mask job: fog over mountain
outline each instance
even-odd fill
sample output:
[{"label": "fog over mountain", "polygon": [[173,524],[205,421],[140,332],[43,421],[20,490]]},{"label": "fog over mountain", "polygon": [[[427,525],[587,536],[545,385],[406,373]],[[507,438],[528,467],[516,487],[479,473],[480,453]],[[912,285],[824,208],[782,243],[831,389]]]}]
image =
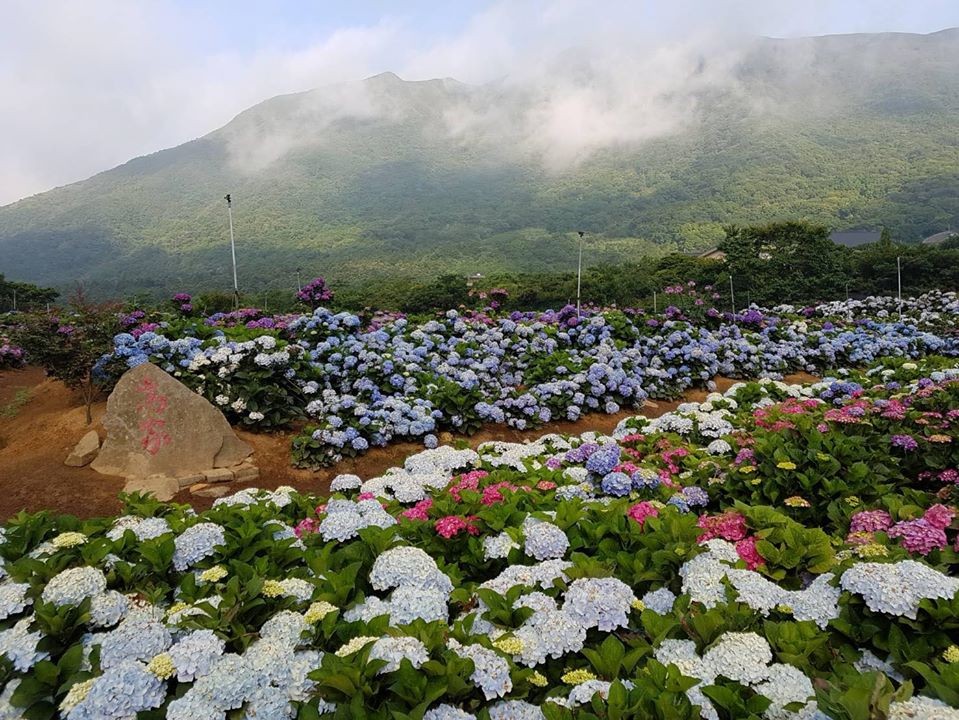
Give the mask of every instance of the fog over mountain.
[{"label": "fog over mountain", "polygon": [[669,249],[696,250],[714,243],[724,223],[803,217],[839,228],[889,227],[899,239],[912,240],[959,224],[959,30],[922,34],[891,33],[776,39],[698,33],[642,48],[620,43],[571,49],[523,64],[489,82],[469,83],[450,78],[408,82],[389,72],[272,98],[241,113],[228,124],[194,141],[136,159],[99,175],[0,208],[0,271],[17,278],[65,286],[79,279],[104,292],[227,284],[227,230],[223,194],[233,193],[242,284],[251,289],[287,283],[292,267],[326,273],[336,282],[367,281],[394,274],[424,277],[441,272],[567,269],[573,229],[591,232],[591,262],[611,261]]}]

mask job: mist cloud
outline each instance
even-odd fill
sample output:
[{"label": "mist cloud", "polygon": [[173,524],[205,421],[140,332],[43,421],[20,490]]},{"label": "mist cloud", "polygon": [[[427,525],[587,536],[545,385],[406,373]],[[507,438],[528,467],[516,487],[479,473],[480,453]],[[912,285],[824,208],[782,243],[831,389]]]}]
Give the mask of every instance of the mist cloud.
[{"label": "mist cloud", "polygon": [[[959,5],[950,0],[920,2],[807,0],[802,2],[675,0],[671,3],[568,0],[493,3],[447,34],[423,34],[413,16],[378,17],[363,25],[341,28],[292,49],[279,40],[242,47],[207,41],[216,31],[218,18],[191,5],[115,0],[49,1],[11,0],[4,2],[0,41],[0,204],[82,178],[140,155],[184,142],[219,128],[244,109],[271,96],[352,81],[391,69],[407,80],[450,76],[469,83],[496,83],[504,94],[522,94],[529,101],[519,118],[498,107],[474,107],[467,102],[446,115],[446,130],[458,138],[508,138],[555,169],[577,162],[598,149],[655,137],[691,121],[703,90],[737,91],[735,68],[748,38],[760,35],[794,35],[877,30],[928,31],[959,23]],[[278,159],[299,141],[283,117],[268,127],[237,127],[238,164],[252,171]],[[387,112],[361,93],[334,90],[316,94],[316,117],[368,117]]]}]

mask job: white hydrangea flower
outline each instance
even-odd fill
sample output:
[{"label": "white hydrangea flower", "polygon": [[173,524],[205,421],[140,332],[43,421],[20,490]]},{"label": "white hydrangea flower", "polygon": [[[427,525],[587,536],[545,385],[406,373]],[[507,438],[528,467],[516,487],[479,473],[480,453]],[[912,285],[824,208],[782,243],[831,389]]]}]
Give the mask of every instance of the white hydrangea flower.
[{"label": "white hydrangea flower", "polygon": [[129,599],[121,593],[110,590],[93,597],[90,608],[91,619],[90,624],[95,627],[105,628],[114,626],[124,618],[129,606]]},{"label": "white hydrangea flower", "polygon": [[871,611],[915,619],[922,599],[951,599],[959,590],[959,578],[953,578],[913,560],[905,560],[897,563],[857,563],[843,573],[840,580],[841,587],[845,590],[861,595]]},{"label": "white hydrangea flower", "polygon": [[648,592],[641,598],[641,601],[646,608],[661,615],[671,613],[677,596],[666,587],[662,587],[656,590]]},{"label": "white hydrangea flower", "polygon": [[523,644],[517,659],[524,665],[533,666],[545,662],[547,657],[558,658],[566,654],[579,652],[583,648],[586,637],[586,629],[580,621],[564,610],[535,611],[513,634]]},{"label": "white hydrangea flower", "polygon": [[423,716],[423,720],[476,720],[476,716],[463,710],[447,704],[442,704],[427,711]]},{"label": "white hydrangea flower", "polygon": [[172,531],[167,520],[163,518],[140,518],[133,516],[122,516],[115,521],[112,528],[106,534],[109,540],[119,540],[126,530],[131,530],[140,542],[155,538]]},{"label": "white hydrangea flower", "polygon": [[411,586],[425,589],[430,588],[438,590],[448,596],[454,590],[450,579],[438,569],[435,561],[422,549],[409,546],[401,546],[387,550],[379,555],[374,562],[369,578],[373,588],[380,591],[401,586]]},{"label": "white hydrangea flower", "polygon": [[772,659],[772,652],[767,640],[755,633],[749,632],[743,633],[727,632],[703,656],[704,664],[714,672],[746,685],[753,685],[762,681],[768,677],[768,666]]},{"label": "white hydrangea flower", "polygon": [[501,700],[489,707],[488,709],[490,720],[545,720],[545,716],[539,707],[521,700]]},{"label": "white hydrangea flower", "polygon": [[103,674],[95,679],[83,699],[64,715],[67,720],[128,720],[135,717],[139,712],[159,707],[165,701],[167,688],[164,682],[148,671],[142,663],[127,661],[119,665],[106,669]]},{"label": "white hydrangea flower", "polygon": [[488,536],[483,538],[484,560],[499,559],[506,558],[510,550],[520,547],[506,532],[502,532],[496,535]]},{"label": "white hydrangea flower", "polygon": [[544,589],[551,588],[556,580],[569,581],[564,571],[572,567],[572,563],[558,559],[553,560],[547,560],[531,566],[519,565],[512,565],[506,568],[496,577],[481,584],[481,588],[490,589],[504,596],[509,589],[518,585],[533,587],[539,586]]},{"label": "white hydrangea flower", "polygon": [[341,492],[347,490],[351,490],[359,488],[362,482],[360,477],[354,474],[340,474],[335,477],[331,483],[330,488],[331,492]]},{"label": "white hydrangea flower", "polygon": [[565,595],[563,610],[576,619],[587,629],[595,627],[604,632],[610,632],[620,627],[625,627],[628,623],[628,615],[631,609],[631,603],[636,599],[630,587],[616,578],[583,578],[574,581],[569,587]]},{"label": "white hydrangea flower", "polygon": [[38,631],[30,632],[30,626],[34,619],[32,615],[18,621],[13,627],[0,632],[0,656],[4,656],[11,661],[15,670],[22,672],[28,672],[36,663],[49,658],[48,652],[37,651],[37,646],[42,638],[42,633]]},{"label": "white hydrangea flower", "polygon": [[898,701],[890,704],[887,720],[959,720],[959,709],[953,708],[939,700],[922,696],[915,696],[906,701]]},{"label": "white hydrangea flower", "polygon": [[557,526],[551,523],[537,520],[533,518],[527,518],[523,526],[525,538],[524,553],[539,561],[562,558],[569,547],[569,541],[565,533]]},{"label": "white hydrangea flower", "polygon": [[220,526],[211,522],[202,522],[188,528],[175,539],[175,549],[172,561],[176,570],[182,572],[200,561],[214,554],[217,546],[225,545],[225,530]]},{"label": "white hydrangea flower", "polygon": [[44,602],[52,603],[58,607],[66,605],[79,605],[85,598],[93,597],[106,591],[107,582],[103,572],[98,569],[90,567],[79,567],[64,570],[50,580],[44,589],[41,596]]},{"label": "white hydrangea flower", "polygon": [[7,581],[0,583],[0,621],[21,612],[28,606],[32,604],[32,599],[28,598],[27,594],[30,588],[29,583],[17,583]]},{"label": "white hydrangea flower", "polygon": [[168,629],[161,623],[155,620],[127,617],[113,630],[102,635],[101,643],[101,665],[104,669],[118,666],[130,660],[139,660],[146,663],[155,656],[166,651],[172,645],[172,638]]},{"label": "white hydrangea flower", "polygon": [[212,630],[203,629],[190,632],[170,647],[168,652],[176,669],[177,679],[181,682],[193,682],[196,678],[209,674],[215,664],[222,655],[225,647],[224,641],[217,637]]},{"label": "white hydrangea flower", "polygon": [[383,674],[398,670],[403,659],[408,659],[416,670],[429,659],[429,654],[424,644],[416,638],[410,637],[384,637],[375,641],[369,655],[369,660],[384,660],[387,664],[376,673]]},{"label": "white hydrangea flower", "polygon": [[506,695],[512,688],[509,663],[494,651],[477,644],[463,645],[451,638],[448,643],[450,648],[460,657],[472,660],[474,664],[474,670],[470,677],[471,681],[480,688],[487,700],[491,700]]}]

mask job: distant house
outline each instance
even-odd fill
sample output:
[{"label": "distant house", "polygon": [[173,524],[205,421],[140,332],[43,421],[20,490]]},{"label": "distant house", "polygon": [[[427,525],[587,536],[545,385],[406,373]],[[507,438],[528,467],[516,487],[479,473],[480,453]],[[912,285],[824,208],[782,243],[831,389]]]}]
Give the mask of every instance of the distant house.
[{"label": "distant house", "polygon": [[830,238],[835,244],[850,248],[877,242],[881,239],[881,231],[835,231],[830,234]]},{"label": "distant house", "polygon": [[710,260],[723,261],[726,257],[725,253],[717,247],[714,247],[699,254],[697,257]]},{"label": "distant house", "polygon": [[473,287],[477,280],[481,280],[484,276],[480,273],[475,273],[470,275],[466,276],[466,283],[467,287]]},{"label": "distant house", "polygon": [[950,238],[955,236],[959,236],[959,231],[951,230],[947,230],[927,237],[922,240],[922,244],[927,245],[938,245]]}]

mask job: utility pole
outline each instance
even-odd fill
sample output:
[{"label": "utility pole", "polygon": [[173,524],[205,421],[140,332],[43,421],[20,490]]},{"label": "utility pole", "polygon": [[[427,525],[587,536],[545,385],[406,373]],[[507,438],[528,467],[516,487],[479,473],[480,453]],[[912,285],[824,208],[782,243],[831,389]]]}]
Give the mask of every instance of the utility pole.
[{"label": "utility pole", "polygon": [[654,314],[658,314],[657,295],[656,291],[654,289],[653,294]]},{"label": "utility pole", "polygon": [[296,272],[297,290],[299,293],[302,289],[300,275],[301,269],[300,267],[297,267],[295,271]]},{"label": "utility pole", "polygon": [[897,256],[897,287],[898,307],[899,321],[902,322],[902,303],[901,280],[901,256]]},{"label": "utility pole", "polygon": [[732,275],[730,274],[729,278],[731,301],[732,311],[735,321],[735,312],[736,314],[735,303],[734,288]]},{"label": "utility pole", "polygon": [[577,317],[581,317],[581,274],[582,268],[583,246],[584,231],[577,231],[580,238],[579,249],[579,255],[577,277]]},{"label": "utility pole", "polygon": [[228,210],[231,250],[234,290],[234,310],[239,310],[239,296],[237,274],[234,231],[232,217],[232,206],[231,195],[229,192],[225,197]]}]

